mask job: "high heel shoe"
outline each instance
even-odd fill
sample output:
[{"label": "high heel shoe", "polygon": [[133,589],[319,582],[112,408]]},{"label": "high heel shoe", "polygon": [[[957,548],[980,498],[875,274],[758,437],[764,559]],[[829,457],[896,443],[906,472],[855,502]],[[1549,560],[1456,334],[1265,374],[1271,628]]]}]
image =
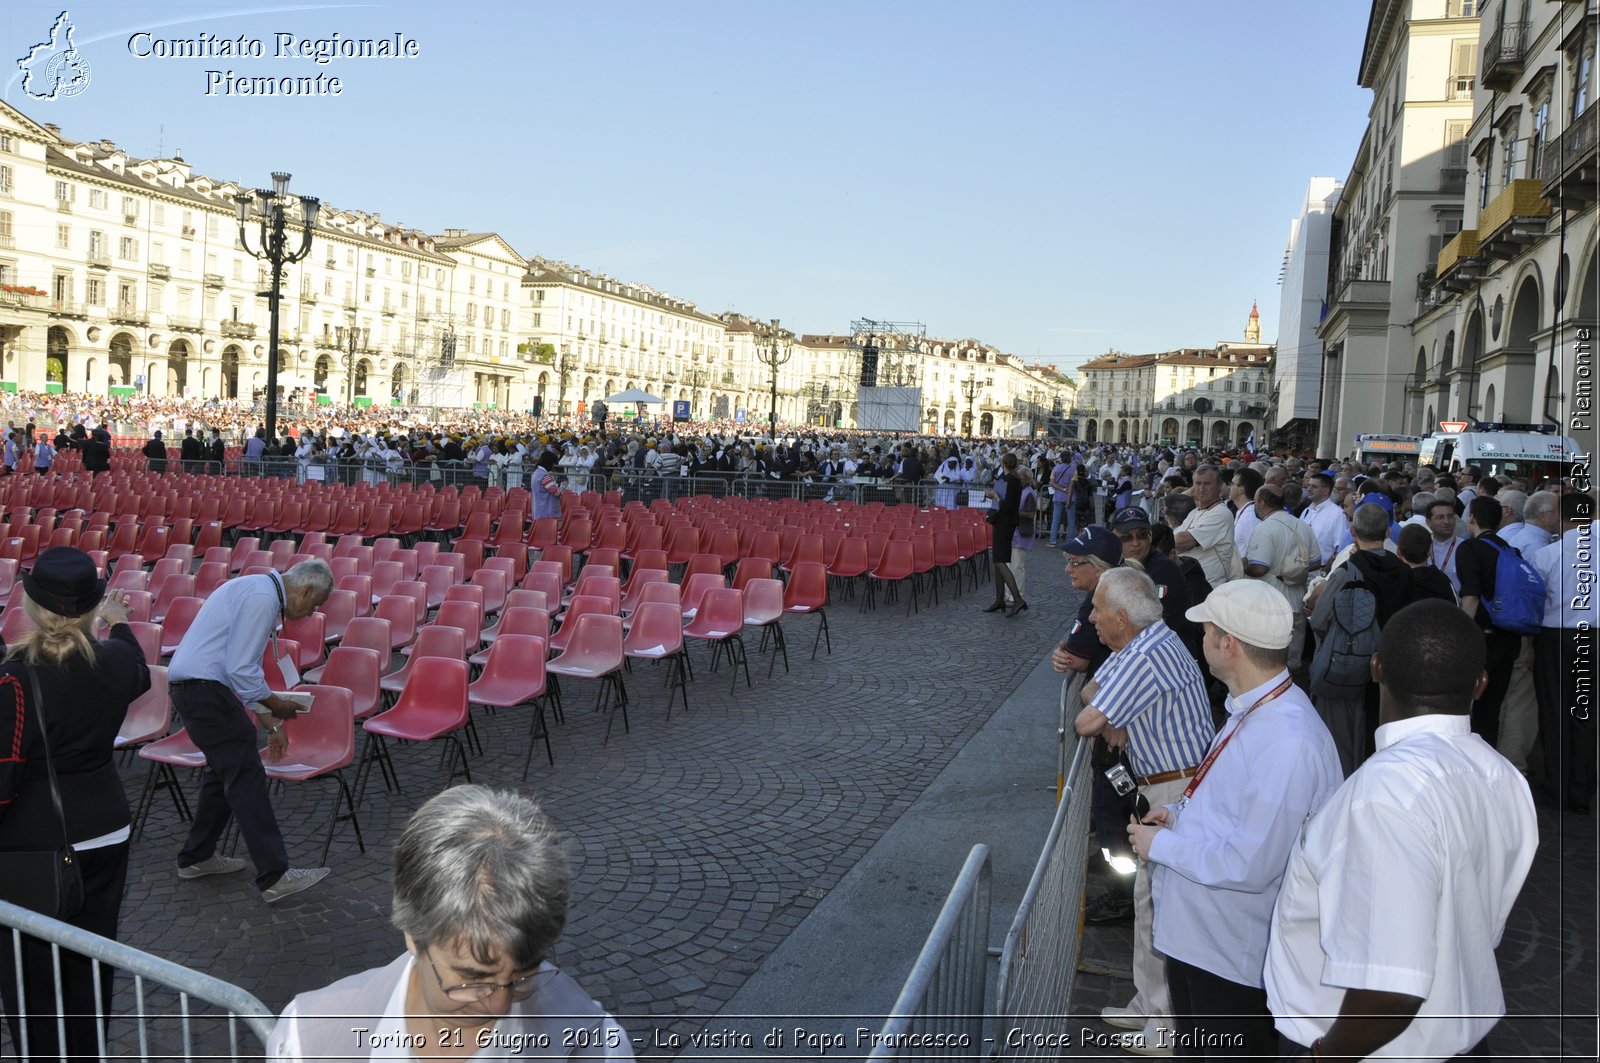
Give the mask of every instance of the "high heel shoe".
[{"label": "high heel shoe", "polygon": [[992,613],[1004,610],[1007,607],[1005,601],[999,601],[984,609],[982,611],[986,613]]},{"label": "high heel shoe", "polygon": [[1022,612],[1028,609],[1028,602],[1022,601],[1013,605],[1007,614],[1008,618],[1015,617]]}]

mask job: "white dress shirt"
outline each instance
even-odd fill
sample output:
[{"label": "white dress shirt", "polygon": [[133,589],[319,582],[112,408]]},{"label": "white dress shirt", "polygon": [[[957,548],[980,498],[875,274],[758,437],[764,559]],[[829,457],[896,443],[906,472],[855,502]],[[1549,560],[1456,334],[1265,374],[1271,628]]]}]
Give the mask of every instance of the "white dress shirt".
[{"label": "white dress shirt", "polygon": [[261,666],[267,643],[281,622],[286,595],[280,574],[274,572],[226,580],[206,599],[170,661],[168,675],[171,682],[192,679],[210,680],[229,686],[245,705],[272,695]]},{"label": "white dress shirt", "polygon": [[1349,988],[1406,994],[1424,1001],[1413,1023],[1378,1053],[1385,1058],[1444,1060],[1477,1044],[1505,1012],[1494,950],[1538,846],[1538,823],[1527,783],[1511,764],[1471,730],[1467,715],[1426,715],[1384,724],[1376,733],[1377,752],[1354,773],[1306,827],[1290,861],[1273,917],[1266,969],[1269,1004],[1279,1033],[1304,1046],[1327,1034]]},{"label": "white dress shirt", "polygon": [[1585,625],[1592,629],[1600,626],[1600,573],[1595,551],[1600,544],[1600,520],[1568,531],[1559,539],[1525,558],[1545,581],[1546,593],[1542,627],[1575,629]]},{"label": "white dress shirt", "polygon": [[1309,506],[1301,513],[1300,520],[1310,526],[1322,551],[1322,562],[1328,567],[1340,549],[1351,542],[1348,521],[1341,507],[1330,499]]},{"label": "white dress shirt", "polygon": [[1206,578],[1213,588],[1238,575],[1240,567],[1234,539],[1234,514],[1220,501],[1205,509],[1195,508],[1185,518],[1176,531],[1187,532],[1197,541],[1197,547],[1187,553],[1199,562]]},{"label": "white dress shirt", "polygon": [[1523,558],[1530,561],[1536,552],[1560,538],[1557,534],[1545,530],[1537,525],[1519,522],[1510,530],[1502,530],[1499,535],[1507,544],[1518,550]]},{"label": "white dress shirt", "polygon": [[1269,925],[1279,885],[1302,822],[1325,802],[1342,781],[1342,769],[1331,735],[1302,690],[1295,686],[1246,715],[1247,711],[1288,677],[1286,670],[1237,699],[1227,698],[1228,721],[1212,742],[1212,749],[1234,734],[1184,807],[1170,806],[1171,827],[1155,833],[1148,854],[1153,865],[1154,945],[1159,952],[1242,985],[1261,988]]}]

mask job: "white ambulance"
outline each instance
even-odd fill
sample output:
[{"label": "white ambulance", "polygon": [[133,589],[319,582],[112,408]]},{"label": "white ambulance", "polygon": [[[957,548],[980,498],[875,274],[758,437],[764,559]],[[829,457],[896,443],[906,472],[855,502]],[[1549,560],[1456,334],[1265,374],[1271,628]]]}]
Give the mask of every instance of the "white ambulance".
[{"label": "white ambulance", "polygon": [[1573,438],[1558,435],[1553,425],[1479,424],[1462,431],[1434,433],[1423,439],[1417,459],[1419,465],[1431,464],[1440,472],[1456,472],[1470,465],[1482,475],[1493,475],[1500,479],[1523,478],[1534,488],[1545,478],[1558,478],[1570,475],[1575,462],[1587,464],[1589,459]]}]

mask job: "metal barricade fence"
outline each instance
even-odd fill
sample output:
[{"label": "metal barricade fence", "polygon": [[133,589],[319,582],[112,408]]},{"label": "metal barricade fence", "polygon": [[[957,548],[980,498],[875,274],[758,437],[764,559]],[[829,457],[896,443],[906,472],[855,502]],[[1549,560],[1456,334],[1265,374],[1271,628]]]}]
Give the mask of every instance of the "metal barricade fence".
[{"label": "metal barricade fence", "polygon": [[982,1055],[988,932],[991,902],[991,867],[988,845],[973,846],[888,1017],[875,1038],[869,1060],[932,1057],[974,1059]]},{"label": "metal barricade fence", "polygon": [[[30,1031],[42,1021],[55,1037],[60,1058],[66,1058],[63,1037],[69,1023],[93,1022],[100,1058],[180,1059],[245,1058],[262,1055],[276,1019],[272,1011],[243,989],[154,955],[5,902],[0,902],[0,931],[9,942],[14,966],[8,973],[24,986],[18,1000],[6,1000],[8,1012],[17,1018],[11,1031],[19,1031],[24,1043],[12,1045],[17,1059],[47,1059],[32,1042]],[[65,953],[89,959],[96,1011],[92,1016],[63,1017],[62,993]],[[53,979],[49,987],[24,982],[21,942],[27,934],[47,944]],[[132,978],[117,987],[119,997],[132,1006],[107,1013],[100,1007],[100,990],[117,971]],[[135,1023],[131,1032],[117,1025]],[[48,996],[41,1009],[40,994]]]},{"label": "metal barricade fence", "polygon": [[[1069,1006],[1075,982],[1083,933],[1083,900],[1088,855],[1085,839],[1089,830],[1092,789],[1091,739],[1082,738],[1065,743],[1061,796],[1047,840],[1005,940],[1001,956],[995,1010],[998,1031],[995,1053],[1001,1059],[1056,1058],[1072,1036]],[[1071,723],[1077,712],[1081,675],[1063,683],[1062,710],[1064,736],[1072,734]]]}]

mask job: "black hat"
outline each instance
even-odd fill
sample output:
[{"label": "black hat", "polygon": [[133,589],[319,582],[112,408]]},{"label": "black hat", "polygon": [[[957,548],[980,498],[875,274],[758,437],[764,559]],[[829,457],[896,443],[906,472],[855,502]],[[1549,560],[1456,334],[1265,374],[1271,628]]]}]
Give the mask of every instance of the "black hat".
[{"label": "black hat", "polygon": [[47,611],[69,618],[79,617],[95,609],[104,596],[107,581],[100,577],[93,560],[82,550],[72,547],[60,546],[47,549],[39,554],[31,570],[23,575],[22,580],[28,596]]},{"label": "black hat", "polygon": [[1122,552],[1120,540],[1106,528],[1098,525],[1093,525],[1082,529],[1076,537],[1069,540],[1063,548],[1068,555],[1077,556],[1097,556],[1111,566],[1117,566],[1122,560]]}]

